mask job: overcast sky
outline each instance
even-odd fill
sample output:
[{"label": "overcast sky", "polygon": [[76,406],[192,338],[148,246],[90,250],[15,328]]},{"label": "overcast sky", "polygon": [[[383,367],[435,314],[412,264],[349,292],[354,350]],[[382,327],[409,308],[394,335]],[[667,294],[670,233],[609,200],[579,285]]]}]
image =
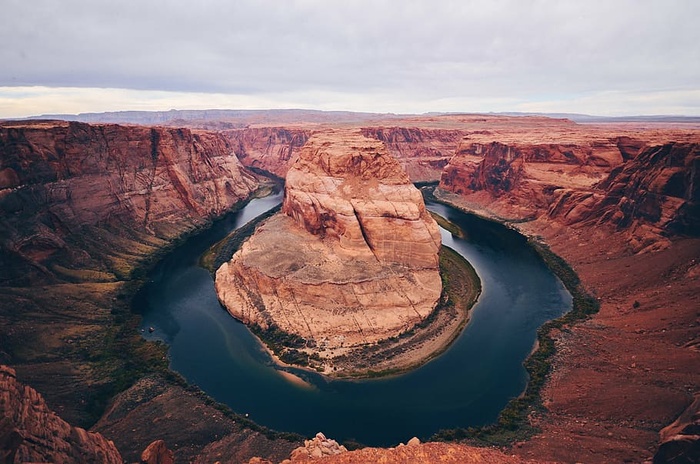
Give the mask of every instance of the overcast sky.
[{"label": "overcast sky", "polygon": [[228,0],[166,1],[144,0],[0,0],[0,117],[122,110],[301,108],[406,113],[438,111],[476,112],[505,111],[575,112],[599,115],[679,114],[700,116],[700,1],[694,0],[501,0],[479,1],[341,0]]}]

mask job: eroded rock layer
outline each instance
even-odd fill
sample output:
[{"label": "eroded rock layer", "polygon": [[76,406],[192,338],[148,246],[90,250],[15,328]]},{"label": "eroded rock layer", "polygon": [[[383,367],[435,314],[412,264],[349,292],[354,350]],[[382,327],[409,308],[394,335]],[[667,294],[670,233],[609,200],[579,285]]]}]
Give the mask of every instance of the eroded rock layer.
[{"label": "eroded rock layer", "polygon": [[267,221],[217,273],[216,286],[219,297],[230,313],[242,321],[265,328],[276,326],[286,332],[297,334],[318,347],[321,356],[333,357],[346,348],[394,336],[408,329],[427,316],[434,308],[441,292],[438,259],[440,237],[437,225],[426,210],[420,193],[411,183],[397,161],[387,154],[383,145],[353,132],[331,131],[314,135],[303,148],[298,159],[288,173],[283,212]]},{"label": "eroded rock layer", "polygon": [[17,382],[15,371],[9,367],[0,365],[0,461],[10,463],[18,462],[103,463],[123,463],[122,458],[114,444],[99,433],[88,432],[81,428],[71,426],[48,408],[42,396],[32,388]]},{"label": "eroded rock layer", "polygon": [[183,129],[75,123],[59,121],[0,121],[0,324],[0,362],[11,365],[23,380],[41,393],[66,421],[86,429],[95,423],[115,385],[115,378],[123,378],[137,356],[125,349],[141,342],[135,329],[119,332],[125,318],[130,318],[131,289],[139,268],[184,234],[203,226],[233,207],[258,187],[258,180],[240,165],[228,140],[216,133]]},{"label": "eroded rock layer", "polygon": [[695,236],[700,228],[698,198],[700,148],[697,143],[669,143],[640,148],[634,153],[638,145],[625,138],[617,138],[605,143],[598,141],[587,146],[544,144],[507,144],[496,142],[485,144],[465,143],[443,172],[440,185],[441,189],[458,195],[481,207],[486,206],[500,217],[522,221],[544,216],[550,220],[577,227],[592,226],[610,226],[616,230],[625,232],[633,250],[659,249],[669,245],[668,237],[677,234]]},{"label": "eroded rock layer", "polygon": [[230,140],[238,157],[243,164],[248,167],[260,169],[280,177],[285,177],[296,156],[308,139],[312,131],[311,129],[298,127],[255,127],[226,131],[222,134]]},{"label": "eroded rock layer", "polygon": [[[50,282],[67,277],[75,281],[77,269],[90,268],[94,280],[110,280],[123,275],[129,266],[128,255],[134,254],[136,247],[163,246],[162,240],[170,240],[222,213],[250,194],[257,185],[256,180],[242,168],[227,140],[218,134],[180,129],[136,127],[45,121],[0,124],[0,213],[3,217],[0,228],[0,284],[24,284],[30,276],[37,274]],[[137,245],[126,244],[129,239]]]}]

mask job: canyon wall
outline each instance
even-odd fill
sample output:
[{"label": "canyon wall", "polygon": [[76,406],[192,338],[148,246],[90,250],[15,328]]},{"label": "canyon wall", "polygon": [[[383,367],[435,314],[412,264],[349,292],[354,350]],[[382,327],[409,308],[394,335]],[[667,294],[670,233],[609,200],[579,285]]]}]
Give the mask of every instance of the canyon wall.
[{"label": "canyon wall", "polygon": [[[234,461],[245,461],[254,455],[285,457],[298,443],[267,438],[262,432],[252,431],[241,417],[222,414],[202,395],[182,387],[168,375],[164,347],[143,341],[132,308],[132,295],[139,282],[142,263],[151,261],[184,235],[204,226],[251,195],[259,184],[257,178],[241,166],[229,141],[219,134],[183,129],[36,121],[0,123],[0,345],[0,363],[11,365],[17,376],[38,391],[52,410],[81,429],[60,425],[56,435],[51,431],[35,439],[20,430],[24,440],[15,455],[34,456],[36,461],[52,460],[46,452],[69,453],[75,460],[55,458],[55,462],[111,462],[109,457],[90,459],[79,447],[94,440],[89,432],[107,408],[112,413],[98,423],[103,436],[114,441],[127,462],[137,462],[143,450],[154,440],[166,439],[178,462],[190,462],[206,445],[227,438],[226,453]],[[24,407],[22,389],[13,390],[5,404],[12,415],[42,409],[34,395]],[[112,397],[137,382],[123,393],[124,403]],[[19,436],[10,430],[3,437],[13,441]],[[202,412],[194,421],[192,411]]]},{"label": "canyon wall", "polygon": [[17,382],[15,371],[9,367],[0,365],[0,459],[3,463],[26,462],[87,463],[121,464],[123,460],[113,442],[109,441],[97,433],[88,432],[81,428],[72,426],[64,421],[49,409],[41,395],[32,388]]},{"label": "canyon wall", "polygon": [[570,226],[587,227],[607,226],[626,231],[629,244],[635,251],[668,246],[670,235],[696,235],[698,229],[698,143],[669,143],[665,145],[642,147],[639,142],[630,143],[630,139],[615,138],[606,143],[598,142],[575,145],[539,145],[492,143],[464,143],[444,170],[439,188],[486,207],[503,219],[528,220],[543,216]]},{"label": "canyon wall", "polygon": [[305,144],[312,132],[311,129],[289,127],[260,127],[226,131],[222,132],[230,142],[242,164],[247,167],[260,169],[282,178],[286,177],[287,172],[301,148]]},{"label": "canyon wall", "polygon": [[[412,182],[431,182],[439,180],[441,172],[455,152],[465,131],[454,129],[444,129],[392,126],[363,127],[360,132],[366,137],[378,140],[383,143],[390,154],[397,159],[410,178]],[[223,131],[224,136],[228,138],[241,162],[248,167],[257,168],[284,178],[302,147],[313,133],[329,129],[320,125],[295,126],[278,127],[253,127]]]},{"label": "canyon wall", "polygon": [[596,227],[601,226],[610,226],[619,231],[626,231],[630,246],[637,252],[671,245],[668,237],[679,236],[700,236],[700,144],[670,143],[665,145],[648,147],[634,159],[612,171],[610,175],[588,192],[579,191],[563,188],[556,192],[556,197],[547,215],[568,225]]},{"label": "canyon wall", "polygon": [[362,134],[367,137],[376,139],[383,143],[391,155],[398,160],[413,182],[431,182],[439,180],[443,169],[454,154],[465,132],[458,129],[440,129],[413,127],[402,127],[398,126],[384,127],[362,127]]},{"label": "canyon wall", "polygon": [[[699,387],[697,302],[700,294],[700,241],[698,237],[698,130],[579,125],[560,119],[460,115],[414,118],[362,130],[387,144],[389,152],[408,158],[419,152],[441,164],[452,143],[449,139],[432,140],[408,127],[455,129],[464,133],[443,173],[440,192],[457,206],[500,218],[564,256],[601,304],[600,312],[587,321],[552,334],[557,348],[548,382],[541,396],[545,410],[530,417],[531,424],[540,429],[535,438],[516,443],[508,452],[532,461],[589,462],[650,460],[662,429],[688,407]],[[294,127],[246,133],[249,141],[192,130],[50,122],[0,122],[0,362],[11,364],[23,380],[34,387],[65,420],[87,428],[96,422],[116,388],[143,358],[162,360],[164,352],[145,347],[134,326],[115,333],[115,322],[130,311],[126,281],[141,260],[168,245],[172,237],[200,226],[247,194],[256,182],[230,154],[236,152],[246,164],[284,176],[311,131]],[[271,439],[244,426],[242,419],[223,414],[194,391],[141,373],[141,381],[112,401],[97,428],[116,443],[125,459],[133,463],[154,439],[165,438],[181,461],[242,461],[256,455],[279,461],[299,444]],[[327,240],[342,240],[350,248],[360,243],[357,231],[326,214],[308,215],[308,205],[291,206],[311,229],[328,230]],[[269,223],[270,234],[294,243],[310,233],[285,214],[282,225]],[[371,459],[407,459],[421,455],[421,450],[404,447],[393,450],[366,450]],[[464,445],[448,444],[423,447],[436,460],[459,455]],[[4,450],[17,453],[18,433],[4,421]],[[338,267],[347,275],[350,261],[345,260]],[[291,260],[271,263],[282,267]]]},{"label": "canyon wall", "polygon": [[179,129],[154,128],[58,122],[33,122],[29,123],[2,123],[0,129],[0,208],[3,219],[0,225],[0,282],[6,285],[18,285],[37,278],[47,282],[80,278],[103,281],[125,276],[131,266],[129,257],[157,247],[221,214],[249,195],[256,186],[256,179],[242,169],[226,139],[216,134]]},{"label": "canyon wall", "polygon": [[[700,137],[697,130],[680,131],[642,130],[630,134],[629,128],[593,127],[574,136],[569,128],[543,125],[538,131],[519,136],[500,134],[470,134],[445,170],[436,196],[467,210],[503,221],[562,256],[577,272],[586,288],[598,300],[601,310],[590,319],[550,334],[556,346],[551,372],[541,396],[546,410],[542,418],[530,417],[530,423],[542,429],[533,439],[518,443],[511,450],[521,456],[539,460],[597,462],[630,460],[640,462],[651,459],[660,439],[658,432],[687,408],[699,390],[697,301],[700,296],[700,254],[698,196],[697,190]],[[657,462],[669,462],[669,455],[678,451],[679,459],[697,459],[697,443],[685,434],[682,442],[664,443]],[[630,135],[615,135],[613,129]]]},{"label": "canyon wall", "polygon": [[216,274],[216,287],[219,298],[232,315],[248,324],[268,328],[273,326],[302,337],[323,357],[336,357],[349,348],[395,336],[413,326],[433,311],[441,291],[438,258],[440,235],[436,224],[425,208],[420,192],[413,185],[396,160],[389,156],[382,144],[350,131],[325,131],[311,137],[288,173],[282,213],[267,221]]}]

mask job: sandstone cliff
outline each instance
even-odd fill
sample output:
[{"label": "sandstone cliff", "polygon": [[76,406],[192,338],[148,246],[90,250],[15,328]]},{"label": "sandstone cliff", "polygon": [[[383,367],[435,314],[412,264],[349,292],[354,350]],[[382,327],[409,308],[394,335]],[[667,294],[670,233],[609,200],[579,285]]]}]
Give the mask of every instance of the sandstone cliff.
[{"label": "sandstone cliff", "polygon": [[[10,364],[25,381],[40,392],[65,420],[87,429],[94,424],[112,394],[124,387],[149,363],[162,363],[163,352],[157,348],[144,346],[130,308],[134,270],[184,234],[201,227],[251,194],[258,181],[240,165],[226,139],[213,133],[186,130],[42,121],[0,123],[0,341],[0,362]],[[138,442],[141,451],[154,438],[145,443]]]},{"label": "sandstone cliff", "polygon": [[49,409],[41,395],[32,388],[21,384],[17,381],[15,371],[7,366],[0,366],[0,459],[3,463],[26,462],[83,463],[109,463],[122,464],[122,458],[113,443],[97,433],[87,432],[81,428],[71,426]]},{"label": "sandstone cliff", "polygon": [[454,154],[465,132],[458,129],[440,129],[413,127],[364,127],[361,132],[367,137],[374,138],[384,143],[391,155],[398,160],[413,182],[430,182],[439,180],[443,169]]},{"label": "sandstone cliff", "polygon": [[[425,182],[438,181],[442,170],[454,154],[465,131],[454,129],[445,129],[392,126],[373,126],[360,129],[364,136],[378,140],[384,144],[390,154],[398,160],[413,182]],[[314,125],[293,127],[252,127],[223,131],[222,134],[229,139],[240,161],[247,167],[260,169],[280,177],[284,177],[304,144],[313,133],[324,130],[324,126]]]},{"label": "sandstone cliff", "polygon": [[255,127],[222,132],[234,148],[236,154],[243,165],[252,168],[257,168],[282,178],[286,177],[287,172],[301,148],[305,144],[312,132],[310,129],[287,127]]},{"label": "sandstone cliff", "polygon": [[669,246],[667,238],[675,235],[698,236],[700,231],[700,144],[669,143],[665,145],[647,148],[634,159],[612,171],[608,177],[589,191],[584,192],[566,189],[555,192],[557,196],[547,215],[570,225],[589,226],[609,225],[620,231],[626,231],[631,247],[637,251]]},{"label": "sandstone cliff", "polygon": [[129,257],[147,248],[153,249],[231,208],[235,203],[248,196],[256,185],[254,178],[242,169],[226,139],[215,134],[178,129],[134,127],[57,122],[25,122],[0,124],[0,209],[3,219],[0,224],[0,283],[16,285],[40,276],[47,282],[85,277],[103,281],[123,276],[129,269]]},{"label": "sandstone cliff", "polygon": [[[543,431],[532,439],[515,445],[511,452],[538,460],[594,462],[650,461],[658,443],[658,431],[671,422],[689,405],[699,387],[697,303],[700,293],[697,195],[698,131],[685,131],[639,130],[634,135],[615,136],[612,126],[592,127],[589,134],[570,136],[571,132],[544,124],[531,134],[506,136],[502,133],[470,134],[445,171],[438,195],[465,209],[501,219],[539,242],[543,242],[573,266],[584,284],[600,303],[600,311],[590,320],[551,334],[557,344],[551,374],[542,395],[546,412],[542,418],[530,417],[530,421]],[[666,452],[698,452],[694,438],[686,435],[663,445],[658,460],[668,459]],[[571,155],[563,159],[549,149],[548,159],[533,157],[529,147],[544,145],[572,146]],[[616,129],[629,134],[629,127]]]},{"label": "sandstone cliff", "polygon": [[628,139],[616,138],[605,144],[597,142],[589,146],[535,145],[511,145],[495,142],[485,145],[471,143],[461,148],[444,170],[440,185],[442,189],[487,206],[500,217],[519,220],[530,219],[543,215],[568,225],[587,226],[607,225],[628,232],[628,239],[634,251],[668,246],[667,236],[676,235],[697,235],[700,225],[698,182],[699,145],[695,143],[673,143],[647,147],[632,157],[631,153],[639,144],[632,144]]},{"label": "sandstone cliff", "polygon": [[556,190],[563,187],[587,190],[604,178],[611,169],[623,163],[623,156],[613,140],[606,144],[598,141],[581,144],[519,144],[492,142],[484,144],[465,139],[442,173],[440,188],[462,195],[467,195],[479,192],[487,194],[491,199],[512,198],[511,205],[525,207],[527,213],[515,211],[516,214],[537,214],[545,211],[554,200]]},{"label": "sandstone cliff", "polygon": [[304,338],[307,346],[322,357],[331,358],[341,355],[349,348],[391,337],[410,328],[429,314],[434,308],[442,289],[438,268],[439,232],[436,224],[425,209],[421,195],[395,160],[387,154],[382,145],[353,132],[330,131],[317,134],[310,138],[287,176],[283,212],[263,224],[234,256],[217,271],[216,286],[219,298],[232,315],[247,323],[265,328],[276,327]]}]

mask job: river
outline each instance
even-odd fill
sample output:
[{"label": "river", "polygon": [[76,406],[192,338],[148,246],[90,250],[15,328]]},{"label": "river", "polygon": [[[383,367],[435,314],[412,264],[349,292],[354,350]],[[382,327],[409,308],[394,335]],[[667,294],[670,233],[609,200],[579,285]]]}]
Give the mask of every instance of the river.
[{"label": "river", "polygon": [[210,273],[197,265],[201,254],[231,231],[280,203],[281,194],[252,201],[239,212],[231,213],[208,230],[190,239],[167,256],[150,274],[150,280],[134,301],[134,308],[143,315],[142,329],[147,339],[163,341],[169,345],[170,367],[218,401],[262,425],[281,431],[297,432],[308,436],[320,431],[339,441],[352,439],[371,446],[393,446],[414,436],[426,438],[440,429],[475,426],[493,422],[508,401],[523,392],[528,376],[522,364],[532,349],[539,326],[571,309],[571,297],[522,236],[498,224],[482,220],[439,203],[427,203],[428,208],[455,223],[464,231],[464,238],[457,238],[441,228],[443,244],[456,250],[473,264],[482,282],[483,291],[472,312],[471,321],[460,336],[445,353],[421,367],[405,374],[388,378],[358,381],[330,380],[319,375],[305,373],[308,385],[292,381],[277,371],[255,337],[219,305]]}]

